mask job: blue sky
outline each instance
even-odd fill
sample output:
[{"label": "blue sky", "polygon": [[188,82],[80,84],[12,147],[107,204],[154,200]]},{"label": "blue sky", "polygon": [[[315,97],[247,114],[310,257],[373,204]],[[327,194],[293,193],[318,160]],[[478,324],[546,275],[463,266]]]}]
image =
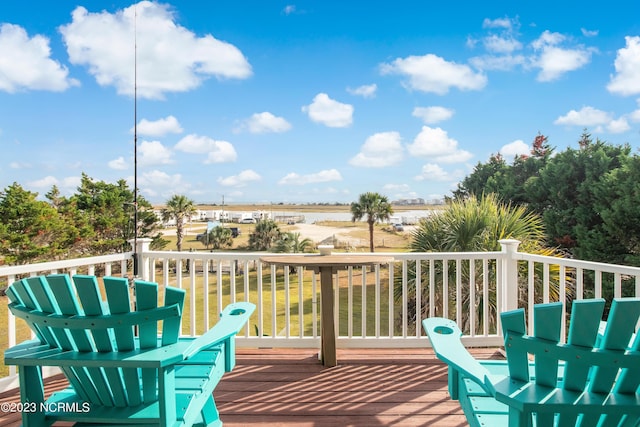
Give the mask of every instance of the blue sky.
[{"label": "blue sky", "polygon": [[143,197],[160,204],[177,193],[202,203],[264,203],[351,202],[363,191],[377,191],[393,200],[407,198],[436,199],[448,194],[473,167],[498,151],[508,158],[527,151],[539,131],[559,150],[576,146],[583,129],[612,144],[629,143],[636,151],[640,144],[640,9],[636,1],[611,0],[599,7],[588,7],[582,2],[536,1],[450,2],[418,1],[201,1],[143,2],[62,0],[0,3],[0,189],[15,182],[42,195],[57,185],[65,196],[74,193],[83,172],[100,181],[126,179],[134,186],[134,39],[137,46],[137,84],[138,184]]}]

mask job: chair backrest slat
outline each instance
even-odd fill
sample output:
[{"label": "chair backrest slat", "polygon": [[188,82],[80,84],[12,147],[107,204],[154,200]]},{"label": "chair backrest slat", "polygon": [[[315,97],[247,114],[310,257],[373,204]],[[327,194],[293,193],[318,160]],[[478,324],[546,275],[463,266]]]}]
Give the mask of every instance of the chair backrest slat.
[{"label": "chair backrest slat", "polygon": [[[135,280],[136,306],[136,310],[139,311],[151,310],[157,308],[158,296],[158,284],[151,282]],[[157,370],[152,368],[141,369],[142,391],[142,397],[144,402],[151,402],[157,400],[158,396],[157,391]],[[154,348],[158,346],[158,331],[157,324],[154,322],[139,325],[139,345],[141,349]]]},{"label": "chair backrest slat", "polygon": [[[47,281],[52,291],[56,298],[61,314],[73,316],[82,314],[78,303],[72,288],[70,277],[66,274],[47,275]],[[91,340],[86,330],[72,329],[69,331],[78,351],[94,351]]]},{"label": "chair backrest slat", "polygon": [[[90,316],[109,314],[105,310],[103,306],[97,280],[95,276],[74,275],[73,280],[74,284],[85,315]],[[112,340],[107,329],[97,329],[91,328],[89,324],[88,327],[92,335],[97,351],[102,352],[110,352],[114,350]]]},{"label": "chair backrest slat", "polygon": [[[143,311],[157,308],[158,294],[158,287],[157,283],[135,280],[136,304],[136,311]],[[139,330],[139,342],[140,348],[155,348],[158,344],[157,336],[158,332],[156,323],[148,323],[140,325]]]},{"label": "chair backrest slat", "polygon": [[[46,279],[42,276],[37,276],[26,279],[30,287],[32,295],[40,307],[41,311],[54,314],[62,314]],[[75,350],[65,329],[57,328],[48,328],[55,337],[60,347],[66,350]]]},{"label": "chair backrest slat", "polygon": [[[17,299],[24,307],[30,310],[40,310],[39,306],[35,302],[25,278],[12,284],[10,295]],[[48,344],[54,347],[57,346],[57,342],[51,333],[48,328],[43,328],[26,318],[25,320],[40,341]]]},{"label": "chair backrest slat", "polygon": [[[602,317],[605,304],[605,299],[592,299],[590,300],[577,300],[572,303],[571,314],[567,344],[585,349],[592,349],[597,341],[598,334],[598,330]],[[564,389],[575,391],[579,391],[584,390],[588,377],[590,366],[581,363],[577,363],[573,360],[567,360],[565,366],[565,372],[563,384]]]},{"label": "chair backrest slat", "polygon": [[[131,305],[128,279],[116,277],[105,277],[103,280],[110,314],[124,314],[131,312]],[[135,348],[134,339],[134,332],[131,325],[113,329],[118,351],[130,351]]]},{"label": "chair backrest slat", "polygon": [[[640,314],[640,299],[622,299],[614,300],[607,321],[607,326],[600,344],[600,348],[608,350],[620,351],[621,352],[628,348],[632,336],[635,330]],[[618,369],[613,363],[609,366],[602,366],[594,367],[591,382],[589,388],[590,392],[604,393],[609,392],[618,374]]]},{"label": "chair backrest slat", "polygon": [[[180,333],[181,317],[170,319],[168,319],[163,322],[162,335],[162,346],[169,345],[177,342]],[[185,291],[181,289],[173,288],[165,288],[165,306],[176,304],[178,304],[181,310],[181,314],[184,305]]]},{"label": "chair backrest slat", "polygon": [[[522,349],[510,346],[505,340],[505,352],[507,356],[507,361],[510,374],[512,378],[522,381],[529,381],[529,364],[527,352]],[[502,313],[501,318],[503,332],[507,337],[507,334],[513,334],[519,336],[526,334],[525,317],[525,313],[523,309],[518,309],[510,312]]]},{"label": "chair backrest slat", "polygon": [[[131,307],[129,283],[128,278],[112,277],[105,277],[103,280],[110,314],[125,314],[131,312]],[[138,369],[132,368],[120,370],[124,384],[124,388],[126,392],[128,405],[135,406],[141,404],[141,388],[140,377]],[[115,327],[113,331],[115,338],[117,350],[126,352],[135,349],[134,335],[134,331],[131,326]]]},{"label": "chair backrest slat", "polygon": [[[73,278],[79,300],[82,305],[84,313],[88,316],[103,315],[108,314],[108,308],[103,305],[96,276],[74,275]],[[123,382],[121,370],[115,368],[105,367],[104,372],[105,377],[109,386],[110,395],[111,399],[116,407],[123,407],[127,406],[127,400]],[[90,324],[90,320],[87,320],[88,326],[94,341],[97,352],[110,352],[116,350],[113,340],[112,335],[108,329],[103,329],[91,328]]]},{"label": "chair backrest slat", "polygon": [[[534,336],[557,344],[560,339],[560,335],[562,316],[562,303],[550,303],[548,304],[539,304],[534,307]],[[557,358],[544,355],[536,355],[535,362],[535,377],[536,384],[552,387],[557,386],[558,373],[558,362]]]},{"label": "chair backrest slat", "polygon": [[[636,366],[638,367],[622,369],[620,375],[616,381],[616,385],[614,389],[615,393],[632,393],[636,391],[640,385],[640,365]],[[629,350],[636,352],[640,351],[640,334],[636,334]]]}]

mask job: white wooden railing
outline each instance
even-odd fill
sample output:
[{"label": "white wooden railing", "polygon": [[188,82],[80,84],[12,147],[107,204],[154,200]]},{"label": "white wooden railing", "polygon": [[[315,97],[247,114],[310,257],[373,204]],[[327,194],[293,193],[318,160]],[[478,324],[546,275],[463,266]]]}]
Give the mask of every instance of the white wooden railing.
[{"label": "white wooden railing", "polygon": [[[530,316],[533,303],[589,297],[640,296],[640,268],[543,256],[518,252],[518,241],[504,240],[501,251],[477,253],[375,253],[394,257],[394,262],[374,267],[350,268],[336,273],[334,291],[339,348],[423,347],[429,344],[419,323],[427,316],[443,316],[456,320],[463,331],[466,344],[473,346],[500,346],[502,342],[497,316],[499,312],[523,306]],[[149,251],[147,239],[137,239],[138,277],[167,286],[179,286],[187,291],[183,320],[183,335],[198,335],[214,324],[223,307],[230,302],[248,300],[256,304],[257,309],[246,328],[238,336],[238,347],[295,347],[320,348],[320,276],[302,267],[293,269],[268,266],[258,260],[265,253]],[[21,277],[58,272],[132,276],[133,252],[106,256],[0,268],[0,285],[5,287]],[[19,327],[9,313],[6,347],[16,344]],[[352,254],[366,258],[368,254]]]}]

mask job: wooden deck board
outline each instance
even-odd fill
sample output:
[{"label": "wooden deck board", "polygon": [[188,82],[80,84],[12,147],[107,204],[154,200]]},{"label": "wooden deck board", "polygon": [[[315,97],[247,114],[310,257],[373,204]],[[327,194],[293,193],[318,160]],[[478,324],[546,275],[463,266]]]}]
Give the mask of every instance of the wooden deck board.
[{"label": "wooden deck board", "polygon": [[[214,395],[225,427],[262,426],[280,427],[379,426],[427,426],[460,427],[468,425],[457,402],[449,400],[446,365],[437,360],[430,349],[363,349],[338,351],[338,366],[328,368],[321,365],[317,357],[317,351],[306,349],[238,349],[237,354],[237,365],[233,372],[226,374],[216,389]],[[17,427],[21,424],[19,414],[0,413],[0,426]],[[47,380],[47,394],[64,387],[66,383],[61,375]],[[472,353],[479,359],[497,358],[496,349],[473,349]],[[20,401],[18,389],[0,394],[0,403]]]}]

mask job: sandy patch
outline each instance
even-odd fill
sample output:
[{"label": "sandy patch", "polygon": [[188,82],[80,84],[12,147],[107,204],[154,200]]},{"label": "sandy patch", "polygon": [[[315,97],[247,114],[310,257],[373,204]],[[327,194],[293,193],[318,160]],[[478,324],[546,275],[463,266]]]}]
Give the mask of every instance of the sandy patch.
[{"label": "sandy patch", "polygon": [[349,233],[354,231],[354,227],[334,227],[317,225],[313,224],[299,223],[291,228],[291,232],[299,232],[303,238],[308,238],[317,243],[323,242],[331,238],[335,238],[339,241],[344,242],[359,243],[361,239],[349,237]]}]

